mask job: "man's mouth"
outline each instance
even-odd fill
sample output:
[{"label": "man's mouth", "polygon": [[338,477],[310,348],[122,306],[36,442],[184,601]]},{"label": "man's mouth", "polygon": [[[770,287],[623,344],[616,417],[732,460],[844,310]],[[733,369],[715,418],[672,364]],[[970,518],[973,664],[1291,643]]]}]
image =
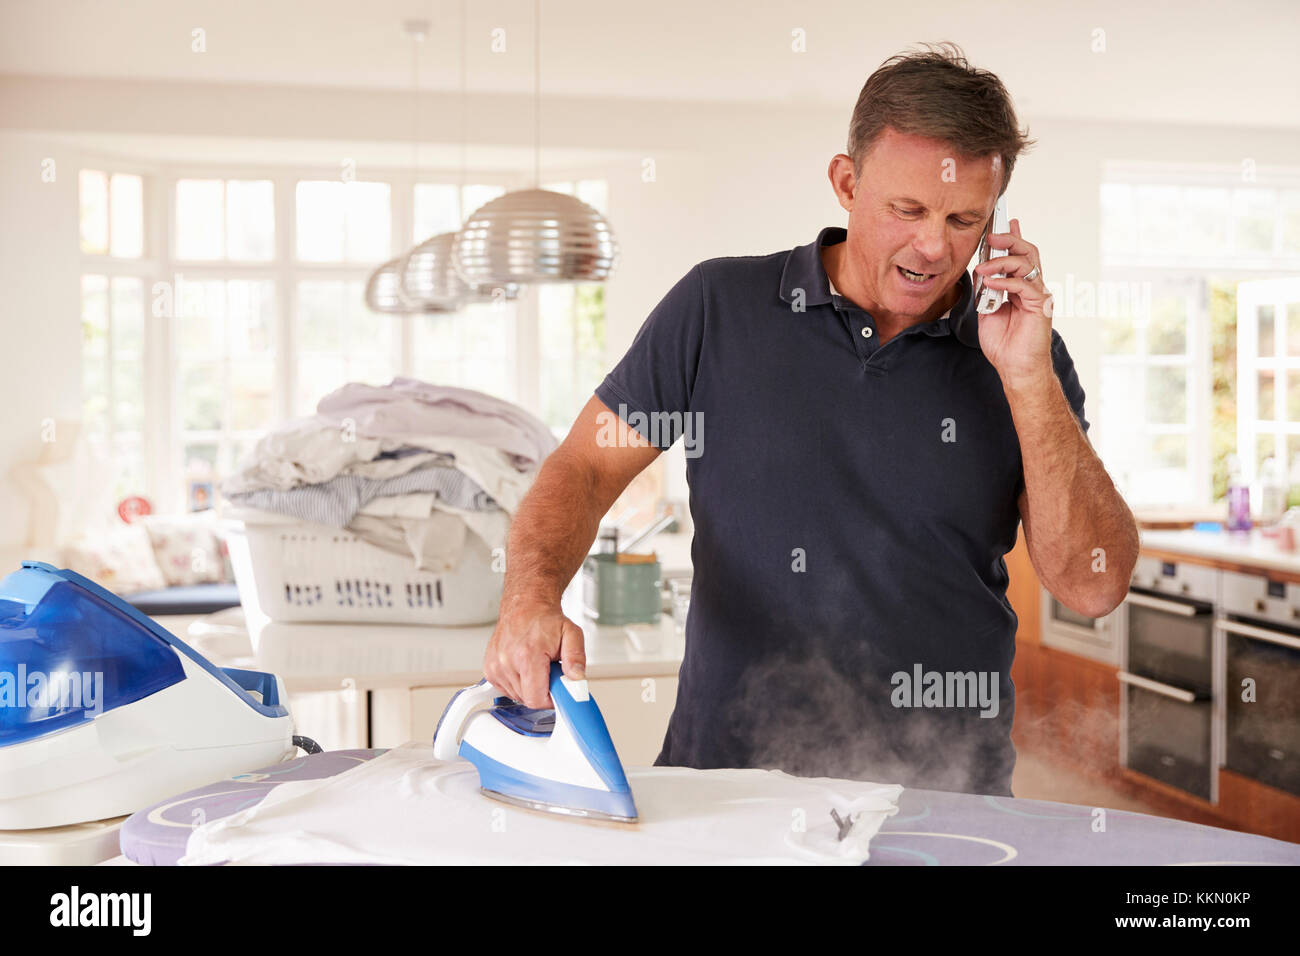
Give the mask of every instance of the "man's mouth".
[{"label": "man's mouth", "polygon": [[912,271],[900,266],[896,266],[899,272],[905,280],[914,285],[922,286],[934,279],[939,274],[930,274]]}]

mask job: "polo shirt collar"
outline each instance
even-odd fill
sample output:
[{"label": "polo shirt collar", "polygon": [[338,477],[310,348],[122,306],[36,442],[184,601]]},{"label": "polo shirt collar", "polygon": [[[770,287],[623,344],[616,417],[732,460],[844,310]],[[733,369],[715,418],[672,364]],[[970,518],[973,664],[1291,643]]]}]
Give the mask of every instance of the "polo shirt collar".
[{"label": "polo shirt collar", "polygon": [[[846,241],[848,231],[843,227],[823,227],[814,242],[794,248],[787,256],[781,279],[780,299],[793,304],[797,288],[804,291],[804,306],[829,305],[833,302],[829,279],[820,255],[821,247]],[[931,335],[951,334],[968,347],[979,349],[978,328],[972,293],[974,284],[968,272],[963,272],[958,282],[959,300],[948,313],[923,327],[925,333]]]}]

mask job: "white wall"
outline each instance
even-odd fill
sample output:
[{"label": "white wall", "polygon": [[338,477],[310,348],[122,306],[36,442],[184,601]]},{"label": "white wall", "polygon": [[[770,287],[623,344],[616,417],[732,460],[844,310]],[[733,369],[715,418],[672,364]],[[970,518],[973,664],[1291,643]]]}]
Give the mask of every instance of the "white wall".
[{"label": "white wall", "polygon": [[[119,84],[118,96],[99,87],[91,108],[81,101],[76,83],[0,77],[0,122],[26,130],[23,137],[4,136],[0,151],[0,340],[9,352],[8,374],[0,377],[0,550],[18,545],[25,525],[23,508],[6,476],[10,465],[39,451],[39,423],[43,417],[75,414],[79,406],[79,320],[76,174],[78,149],[67,142],[92,135],[100,154],[116,138],[152,159],[178,147],[167,130],[205,139],[204,156],[212,162],[256,154],[267,163],[294,144],[346,156],[380,143],[399,144],[410,128],[409,99],[397,94],[290,91],[222,90],[172,84]],[[621,355],[649,310],[693,263],[712,256],[764,254],[811,241],[820,227],[846,222],[825,178],[828,159],[842,148],[855,90],[846,90],[843,110],[561,99],[547,103],[543,178],[560,178],[582,150],[603,151],[600,163],[582,163],[582,173],[604,175],[610,183],[610,216],[623,248],[621,269],[608,288],[609,365]],[[1294,163],[1300,152],[1300,133],[1209,127],[1184,127],[1041,120],[1025,117],[1040,145],[1017,164],[1009,198],[1028,238],[1040,247],[1048,280],[1098,277],[1098,183],[1104,159],[1239,163],[1246,156],[1261,165]],[[524,98],[495,96],[474,100],[471,155],[514,156],[519,169],[531,170],[531,125]],[[1057,323],[1075,358],[1094,420],[1099,344],[1095,322],[1077,316]],[[53,155],[60,173],[54,185],[40,182],[40,161]],[[680,451],[672,461],[671,493],[684,494]],[[442,127],[427,134],[449,156],[455,137]],[[655,182],[644,182],[642,172],[644,159],[654,159]],[[280,114],[296,117],[289,130],[276,123]],[[370,144],[351,138],[359,129],[375,139]],[[430,95],[434,115],[449,104]]]},{"label": "white wall", "polygon": [[[13,463],[34,458],[41,450],[42,420],[77,418],[80,413],[80,301],[77,167],[74,150],[5,135],[0,137],[0,364],[0,539],[0,553],[6,560],[0,567],[7,571],[17,562],[8,549],[24,539],[28,520],[26,505],[7,475]],[[42,162],[53,158],[56,177],[53,183],[42,182]]]}]

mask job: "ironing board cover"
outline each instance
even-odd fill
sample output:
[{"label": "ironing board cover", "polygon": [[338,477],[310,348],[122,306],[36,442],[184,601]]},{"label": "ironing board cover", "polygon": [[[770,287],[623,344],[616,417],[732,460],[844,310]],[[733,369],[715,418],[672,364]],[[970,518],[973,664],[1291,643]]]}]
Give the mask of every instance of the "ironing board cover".
[{"label": "ironing board cover", "polygon": [[[1101,817],[1093,807],[1052,802],[904,788],[897,814],[889,818],[872,842],[870,865],[1025,865],[1300,864],[1300,844],[1136,813],[1108,809]],[[337,774],[386,752],[382,750],[341,750],[303,757],[203,787],[138,812],[126,820],[121,829],[121,851],[129,860],[145,865],[175,865],[184,854],[189,833],[196,824],[230,815],[261,800],[274,787],[285,781],[317,779]]]}]

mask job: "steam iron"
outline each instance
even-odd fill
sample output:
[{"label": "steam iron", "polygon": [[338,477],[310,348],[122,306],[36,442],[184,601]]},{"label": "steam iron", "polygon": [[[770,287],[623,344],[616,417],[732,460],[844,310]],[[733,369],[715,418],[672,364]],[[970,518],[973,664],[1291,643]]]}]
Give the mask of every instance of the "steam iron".
[{"label": "steam iron", "polygon": [[180,792],[283,759],[294,752],[293,720],[286,706],[284,684],[272,674],[218,667],[122,599],[77,573],[28,560],[0,582],[0,830],[30,830],[100,820],[128,814]]},{"label": "steam iron", "polygon": [[601,713],[584,680],[575,681],[564,677],[559,663],[551,663],[550,692],[555,709],[533,709],[500,694],[486,679],[456,693],[438,723],[433,742],[433,756],[446,762],[462,756],[476,766],[483,794],[516,806],[579,818],[635,823],[638,816],[632,793]]}]

